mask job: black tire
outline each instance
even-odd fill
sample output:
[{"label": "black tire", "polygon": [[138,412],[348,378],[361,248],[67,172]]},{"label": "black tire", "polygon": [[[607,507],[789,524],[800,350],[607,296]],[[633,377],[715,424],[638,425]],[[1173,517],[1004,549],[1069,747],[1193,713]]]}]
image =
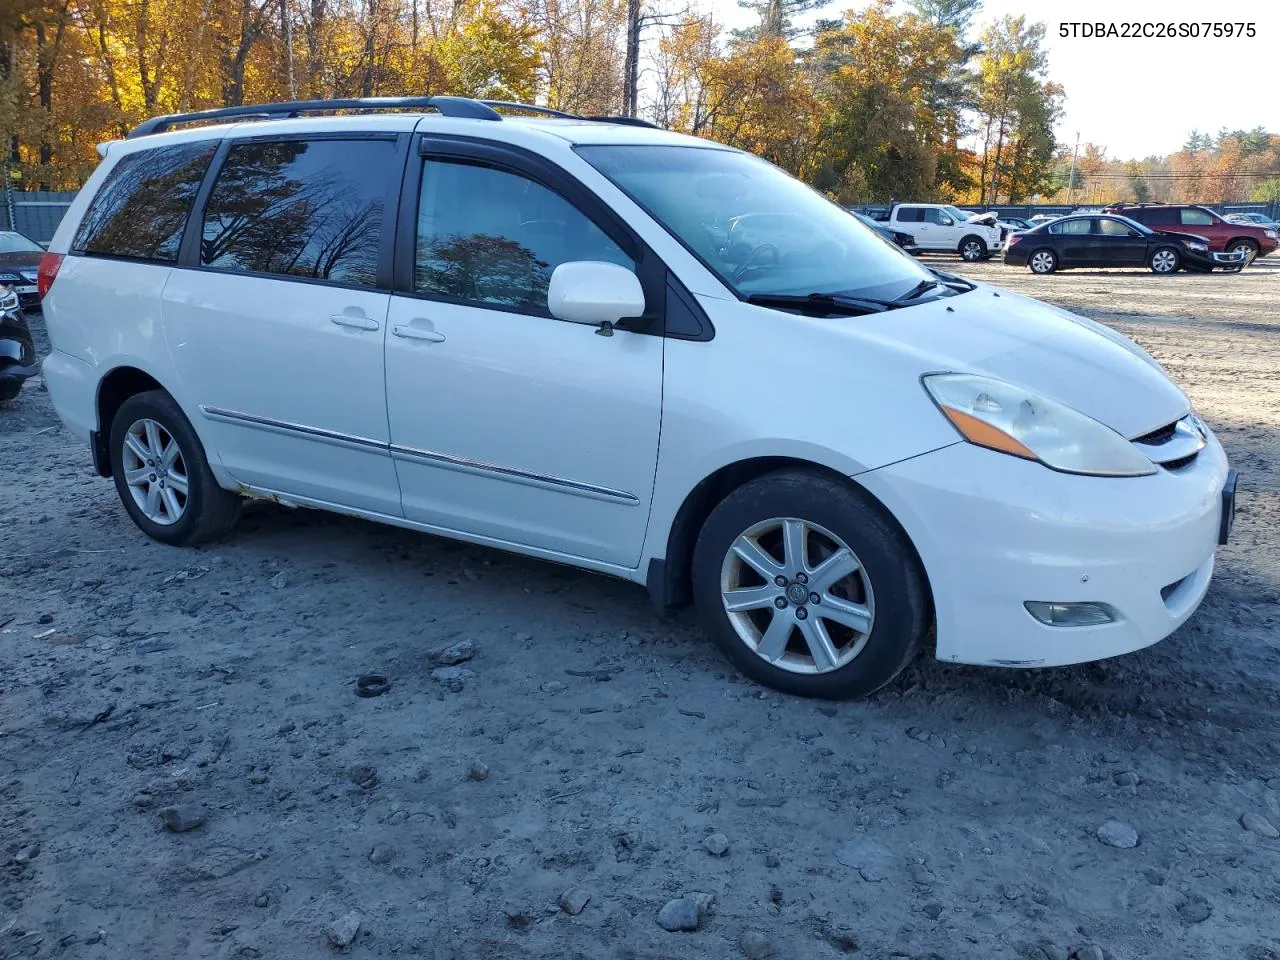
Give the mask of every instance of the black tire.
[{"label": "black tire", "polygon": [[[121,502],[137,526],[151,538],[172,545],[187,546],[214,540],[228,533],[240,517],[241,498],[219,486],[211,471],[202,445],[192,426],[171,396],[161,389],[136,394],[125,401],[116,413],[110,428],[109,451],[112,474]],[[133,424],[145,418],[156,422],[177,444],[187,473],[188,491],[181,514],[175,522],[164,524],[149,519],[136,502],[125,479],[123,460],[127,432]]]},{"label": "black tire", "polygon": [[[1182,263],[1181,254],[1177,249],[1171,246],[1161,246],[1152,252],[1148,264],[1153,273],[1160,275],[1172,275],[1177,273]],[[1172,255],[1172,262],[1162,256],[1167,253]],[[1170,262],[1172,266],[1164,266]]]},{"label": "black tire", "polygon": [[[911,544],[875,501],[849,484],[820,473],[796,470],[771,473],[747,483],[730,493],[711,513],[700,532],[693,555],[693,594],[704,628],[730,661],[749,678],[786,693],[809,697],[844,699],[870,695],[893,680],[912,659],[932,621],[927,583]],[[736,538],[753,527],[774,518],[795,518],[822,527],[844,541],[857,557],[873,594],[874,617],[863,647],[847,663],[826,672],[798,673],[764,660],[741,639],[725,608],[721,590],[722,571]],[[803,640],[795,630],[788,642],[803,650]],[[755,613],[773,615],[767,606]],[[800,617],[798,608],[787,615]]]},{"label": "black tire", "polygon": [[957,252],[965,262],[976,262],[990,257],[986,243],[982,238],[975,235],[967,235],[958,243]]},{"label": "black tire", "polygon": [[1256,259],[1259,252],[1259,246],[1252,240],[1245,238],[1231,240],[1226,246],[1227,252],[1245,252],[1246,258],[1240,269],[1243,269],[1251,264]]},{"label": "black tire", "polygon": [[[1059,260],[1056,252],[1048,248],[1042,248],[1034,251],[1028,257],[1027,265],[1031,272],[1042,275],[1046,275],[1057,270],[1059,265]],[[1041,267],[1037,267],[1037,258],[1041,257],[1047,253],[1048,256],[1047,266]]]},{"label": "black tire", "polygon": [[23,380],[12,380],[10,381],[0,382],[0,402],[6,402],[11,401],[17,398],[22,388]]}]

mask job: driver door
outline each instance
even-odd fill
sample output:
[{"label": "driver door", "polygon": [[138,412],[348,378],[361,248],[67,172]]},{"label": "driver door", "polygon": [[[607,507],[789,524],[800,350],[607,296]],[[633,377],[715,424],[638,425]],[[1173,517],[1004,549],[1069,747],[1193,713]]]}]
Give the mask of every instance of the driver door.
[{"label": "driver door", "polygon": [[609,261],[635,270],[642,249],[610,220],[603,224],[567,197],[574,185],[520,154],[458,140],[427,141],[408,178],[398,240],[396,290],[391,299],[385,361],[390,440],[406,518],[476,539],[524,547],[542,555],[587,560],[623,567],[637,566],[647,525],[656,465],[661,409],[663,358],[662,303],[646,285],[646,333],[617,329],[602,337],[598,328],[556,319],[547,311],[547,283],[558,264],[584,260]]}]

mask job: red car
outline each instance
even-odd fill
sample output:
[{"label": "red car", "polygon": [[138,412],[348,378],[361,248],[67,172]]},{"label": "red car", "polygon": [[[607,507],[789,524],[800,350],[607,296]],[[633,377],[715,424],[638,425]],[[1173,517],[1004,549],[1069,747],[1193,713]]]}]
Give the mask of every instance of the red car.
[{"label": "red car", "polygon": [[1159,232],[1175,232],[1192,233],[1208,238],[1211,251],[1245,253],[1247,261],[1270,254],[1280,246],[1280,237],[1274,227],[1230,222],[1205,207],[1186,204],[1135,204],[1117,203],[1105,208],[1104,213],[1123,215]]}]

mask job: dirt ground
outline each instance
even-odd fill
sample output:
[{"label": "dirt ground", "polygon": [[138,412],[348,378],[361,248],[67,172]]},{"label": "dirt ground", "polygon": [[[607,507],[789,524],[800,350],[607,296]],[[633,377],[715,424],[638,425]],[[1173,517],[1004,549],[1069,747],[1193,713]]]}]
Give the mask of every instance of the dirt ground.
[{"label": "dirt ground", "polygon": [[[256,506],[229,541],[193,552],[160,546],[137,532],[34,382],[0,413],[0,958],[323,958],[345,941],[352,957],[499,958],[1016,958],[1277,960],[1280,952],[1280,749],[1280,538],[1280,255],[1236,277],[1085,271],[1042,277],[991,262],[966,272],[1089,314],[1137,338],[1164,363],[1219,433],[1242,477],[1240,517],[1204,608],[1175,636],[1144,652],[1089,666],[1028,672],[946,666],[924,657],[874,700],[842,704],[805,702],[766,691],[735,677],[686,615],[659,620],[636,586],[337,516]],[[670,899],[714,895],[697,932],[666,932],[657,916]],[[469,639],[476,649],[460,681],[433,680],[433,651]],[[1110,847],[1098,835],[1109,820],[1133,828],[1137,846]],[[379,697],[357,697],[357,677],[384,674],[391,688]],[[1123,843],[1128,829],[1111,825],[1101,833]]]}]

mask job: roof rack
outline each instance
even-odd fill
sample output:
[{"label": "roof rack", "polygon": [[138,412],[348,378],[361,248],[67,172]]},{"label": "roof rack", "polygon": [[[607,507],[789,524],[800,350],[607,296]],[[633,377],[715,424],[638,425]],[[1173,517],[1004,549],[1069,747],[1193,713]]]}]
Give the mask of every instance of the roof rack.
[{"label": "roof rack", "polygon": [[451,96],[432,96],[428,97],[382,97],[289,101],[276,103],[219,108],[195,112],[158,116],[142,122],[126,135],[130,139],[163,132],[181,124],[236,120],[263,120],[298,117],[304,114],[349,110],[412,110],[433,109],[447,117],[495,121],[503,119],[497,108],[565,119],[612,123],[661,129],[658,125],[638,118],[621,116],[581,116],[541,106],[498,100],[480,100]]},{"label": "roof rack", "polygon": [[498,121],[502,119],[501,115],[491,107],[479,101],[461,97],[443,96],[426,97],[378,97],[296,101],[221,108],[189,113],[158,116],[145,121],[134,128],[126,135],[129,139],[163,132],[179,124],[238,119],[273,119],[295,117],[304,114],[340,110],[382,110],[435,109],[444,116],[461,118]]},{"label": "roof rack", "polygon": [[657,124],[640,118],[627,116],[597,115],[592,116],[584,116],[580,118],[588,121],[612,123],[616,124],[643,127],[657,129],[664,129]]}]

